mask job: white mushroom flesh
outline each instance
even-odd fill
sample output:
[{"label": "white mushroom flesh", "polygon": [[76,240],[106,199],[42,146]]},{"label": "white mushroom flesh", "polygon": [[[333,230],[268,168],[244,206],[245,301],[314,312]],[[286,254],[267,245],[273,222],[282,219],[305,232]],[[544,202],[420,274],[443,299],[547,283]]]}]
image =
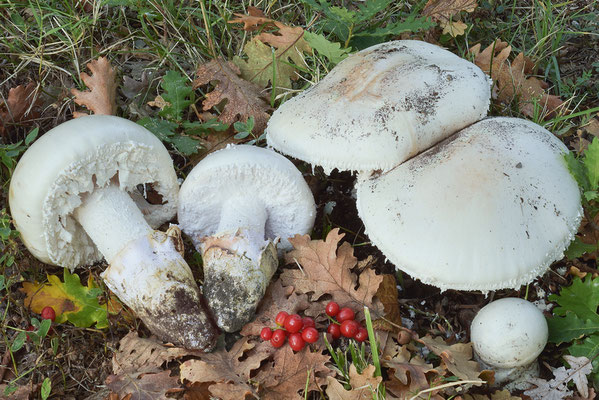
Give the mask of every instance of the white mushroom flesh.
[{"label": "white mushroom flesh", "polygon": [[163,198],[162,204],[151,204],[143,202],[142,212],[149,225],[155,228],[175,216],[176,210],[178,187],[177,179],[170,156],[160,141],[141,126],[121,118],[110,116],[89,116],[75,119],[61,124],[39,138],[21,158],[12,176],[9,194],[11,214],[26,246],[35,257],[46,263],[72,268],[102,260],[102,256],[82,227],[73,219],[72,212],[81,205],[81,195],[92,192],[94,188],[107,186],[117,175],[119,189],[134,194],[139,184],[150,184]]},{"label": "white mushroom flesh", "polygon": [[280,238],[281,249],[290,249],[288,238],[296,234],[305,234],[311,230],[315,215],[315,206],[312,194],[301,174],[289,160],[273,151],[248,145],[227,147],[206,157],[191,172],[181,187],[178,215],[183,231],[191,237],[197,249],[201,251],[204,264],[204,294],[220,328],[229,332],[238,330],[251,319],[278,265],[276,244]]}]

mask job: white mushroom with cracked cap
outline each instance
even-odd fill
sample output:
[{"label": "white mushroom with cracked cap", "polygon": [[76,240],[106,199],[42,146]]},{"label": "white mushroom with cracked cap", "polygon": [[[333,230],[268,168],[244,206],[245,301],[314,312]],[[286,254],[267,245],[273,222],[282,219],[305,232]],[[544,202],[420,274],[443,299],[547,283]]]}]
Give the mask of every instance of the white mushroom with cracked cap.
[{"label": "white mushroom with cracked cap", "polygon": [[253,317],[257,305],[263,296],[267,286],[278,265],[276,242],[280,237],[279,250],[288,250],[292,247],[287,239],[296,234],[308,234],[313,226],[315,215],[315,203],[311,192],[302,175],[290,161],[271,150],[248,145],[231,145],[224,149],[210,154],[193,169],[182,184],[179,196],[178,219],[183,231],[191,237],[196,247],[202,254],[204,266],[204,281],[203,292],[220,328],[230,332],[238,330]]},{"label": "white mushroom with cracked cap", "polygon": [[357,208],[369,238],[397,268],[426,283],[445,289],[490,291],[505,288],[518,288],[544,273],[554,261],[562,257],[578,228],[582,215],[580,193],[576,182],[570,174],[563,158],[568,148],[549,131],[529,121],[513,118],[489,118],[476,123],[388,172],[359,175],[357,185]]},{"label": "white mushroom with cracked cap", "polygon": [[486,115],[490,102],[490,80],[478,66],[436,45],[414,40],[401,40],[378,44],[351,55],[336,66],[316,85],[282,104],[273,114],[266,129],[268,145],[285,154],[323,167],[327,171],[337,168],[341,170],[388,170],[455,132],[481,119]]},{"label": "white mushroom with cracked cap", "polygon": [[495,371],[495,385],[508,384],[508,389],[523,389],[532,386],[526,382],[529,378],[538,377],[539,367],[536,360],[546,345],[548,338],[548,328],[546,320],[542,312],[533,304],[525,300],[517,298],[505,298],[489,303],[478,312],[471,324],[471,339],[475,356],[484,369],[490,369]]},{"label": "white mushroom with cracked cap", "polygon": [[[65,122],[44,134],[22,156],[12,176],[9,194],[10,210],[23,241],[32,254],[42,262],[71,268],[100,261],[104,257],[110,266],[101,274],[107,286],[142,319],[149,329],[163,340],[190,348],[209,349],[215,344],[217,329],[201,304],[201,296],[190,269],[182,257],[180,231],[174,226],[165,233],[153,229],[175,216],[178,192],[177,178],[168,151],[154,135],[139,125],[119,117],[100,115],[83,117]],[[149,186],[162,197],[161,204],[149,204],[138,189],[138,185]]]}]

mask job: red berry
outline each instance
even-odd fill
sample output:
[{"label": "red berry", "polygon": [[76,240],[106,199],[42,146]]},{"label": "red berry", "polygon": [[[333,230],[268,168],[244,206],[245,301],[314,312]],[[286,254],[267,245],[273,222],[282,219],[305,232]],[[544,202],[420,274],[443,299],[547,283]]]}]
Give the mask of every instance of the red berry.
[{"label": "red berry", "polygon": [[310,327],[315,327],[315,323],[313,319],[309,317],[304,317],[303,319],[302,317],[303,327],[304,329]]},{"label": "red berry", "polygon": [[338,324],[335,324],[333,323],[328,326],[327,331],[333,338],[333,339],[337,339],[341,336],[340,327]]},{"label": "red berry", "polygon": [[301,317],[297,314],[294,314],[287,317],[284,324],[284,328],[290,333],[295,333],[299,332],[302,328],[303,326],[303,322]]},{"label": "red berry", "polygon": [[53,322],[55,321],[56,315],[56,314],[53,308],[49,306],[47,306],[43,308],[41,312],[41,318],[44,319],[49,319]]},{"label": "red berry", "polygon": [[302,337],[305,342],[309,343],[313,343],[317,341],[318,340],[319,334],[317,330],[313,327],[306,327],[302,332]]},{"label": "red berry", "polygon": [[276,329],[272,334],[270,341],[273,347],[278,348],[282,346],[285,342],[286,338],[286,332],[281,329]]},{"label": "red berry", "polygon": [[340,323],[347,320],[354,320],[355,316],[354,312],[351,308],[345,307],[341,309],[337,315],[337,319]]},{"label": "red berry", "polygon": [[338,304],[336,302],[332,301],[326,305],[325,311],[327,315],[331,317],[335,317],[339,312],[340,308]]},{"label": "red berry", "polygon": [[354,337],[355,340],[359,342],[361,342],[365,341],[368,337],[368,333],[367,329],[363,327],[359,327],[358,331]]},{"label": "red berry", "polygon": [[[29,325],[26,329],[27,332],[30,332],[35,331],[35,328],[31,325]],[[27,340],[30,340],[30,336],[28,335],[26,335]]]},{"label": "red berry", "polygon": [[268,327],[264,327],[261,331],[260,336],[263,341],[267,341],[271,339],[272,337],[272,330]]},{"label": "red berry", "polygon": [[359,324],[356,321],[352,320],[346,320],[341,323],[340,330],[341,334],[345,337],[349,338],[353,338],[356,334],[357,333],[359,328]]},{"label": "red berry", "polygon": [[289,335],[289,344],[292,349],[293,350],[297,352],[301,351],[304,348],[305,344],[304,339],[303,339],[301,334],[299,333],[293,333]]},{"label": "red berry", "polygon": [[275,323],[280,326],[283,326],[284,324],[286,319],[289,315],[288,313],[284,311],[280,311],[276,316],[275,319]]}]

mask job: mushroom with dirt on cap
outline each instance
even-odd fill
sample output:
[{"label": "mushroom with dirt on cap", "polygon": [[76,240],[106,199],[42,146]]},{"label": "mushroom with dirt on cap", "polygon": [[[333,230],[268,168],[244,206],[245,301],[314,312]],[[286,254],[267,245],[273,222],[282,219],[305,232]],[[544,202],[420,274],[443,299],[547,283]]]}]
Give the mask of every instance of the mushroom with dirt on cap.
[{"label": "mushroom with dirt on cap", "polygon": [[[175,216],[179,186],[170,155],[160,140],[142,126],[115,116],[95,115],[78,118],[61,124],[40,137],[22,156],[12,176],[9,195],[10,210],[16,227],[29,251],[42,262],[71,268],[100,261],[104,257],[110,266],[101,274],[107,286],[142,319],[149,329],[161,339],[192,349],[209,349],[214,346],[218,330],[202,305],[199,290],[189,267],[183,258],[180,231],[174,226],[165,233],[153,229]],[[138,189],[139,184],[145,190],[153,189],[161,198],[160,204],[150,204]]]},{"label": "mushroom with dirt on cap", "polygon": [[555,260],[560,259],[577,231],[582,215],[580,191],[563,158],[567,147],[549,131],[527,120],[512,118],[489,118],[476,123],[388,172],[359,175],[357,185],[357,208],[369,238],[397,268],[426,283],[445,289],[490,291],[507,288],[518,288],[544,273]]},{"label": "mushroom with dirt on cap", "polygon": [[300,171],[286,158],[270,150],[249,145],[231,145],[209,155],[192,170],[183,183],[179,194],[178,219],[184,233],[190,236],[197,249],[202,253],[204,272],[203,292],[220,328],[229,332],[237,331],[253,317],[258,303],[264,295],[266,288],[278,265],[276,242],[280,239],[278,250],[287,250],[291,248],[288,238],[296,234],[309,234],[314,222],[315,206],[313,196]]},{"label": "mushroom with dirt on cap", "polygon": [[542,312],[533,304],[525,300],[517,298],[504,298],[489,303],[478,312],[471,324],[471,338],[475,357],[481,364],[483,368],[495,371],[495,380],[494,385],[502,385],[509,390],[521,390],[533,386],[526,381],[539,376],[539,366],[536,359],[543,350],[548,340],[548,328],[546,320]]},{"label": "mushroom with dirt on cap", "polygon": [[285,154],[324,168],[325,172],[335,169],[365,171],[381,169],[388,170],[454,133],[486,116],[491,96],[491,81],[478,66],[436,45],[414,40],[400,40],[379,44],[352,54],[331,70],[329,74],[316,85],[282,104],[273,114],[268,123],[266,134],[268,145]]}]

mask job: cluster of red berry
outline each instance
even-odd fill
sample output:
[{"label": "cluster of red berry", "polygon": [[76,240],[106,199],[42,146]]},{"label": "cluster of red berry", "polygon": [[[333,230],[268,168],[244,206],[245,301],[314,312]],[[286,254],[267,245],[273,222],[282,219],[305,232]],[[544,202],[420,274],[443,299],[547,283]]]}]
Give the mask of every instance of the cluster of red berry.
[{"label": "cluster of red berry", "polygon": [[[274,330],[268,327],[264,327],[261,331],[260,336],[264,341],[270,341],[273,347],[278,348],[282,346],[288,338],[290,347],[295,351],[301,351],[304,347],[306,343],[313,343],[318,340],[319,334],[315,327],[314,319],[307,317],[302,318],[297,314],[290,315],[286,312],[282,311],[275,316],[275,322],[277,326]],[[359,342],[366,340],[368,336],[367,330],[355,321],[355,312],[350,308],[346,307],[342,308],[335,302],[332,301],[327,304],[325,311],[331,321],[326,331],[335,339],[337,339],[342,336],[354,339]]]},{"label": "cluster of red berry", "polygon": [[290,315],[286,312],[280,311],[275,318],[275,322],[278,328],[273,331],[268,327],[263,328],[260,335],[263,340],[270,340],[272,346],[277,348],[283,346],[287,338],[293,351],[301,351],[304,347],[306,343],[313,343],[317,341],[319,336],[318,332],[315,328],[315,324],[313,319],[309,317],[302,317],[297,314]]},{"label": "cluster of red berry", "polygon": [[368,331],[353,319],[355,319],[355,313],[351,308],[345,307],[341,308],[336,302],[332,301],[326,305],[325,312],[332,320],[327,329],[327,331],[335,340],[342,336],[349,338],[352,338],[359,342],[364,342],[368,337]]}]

